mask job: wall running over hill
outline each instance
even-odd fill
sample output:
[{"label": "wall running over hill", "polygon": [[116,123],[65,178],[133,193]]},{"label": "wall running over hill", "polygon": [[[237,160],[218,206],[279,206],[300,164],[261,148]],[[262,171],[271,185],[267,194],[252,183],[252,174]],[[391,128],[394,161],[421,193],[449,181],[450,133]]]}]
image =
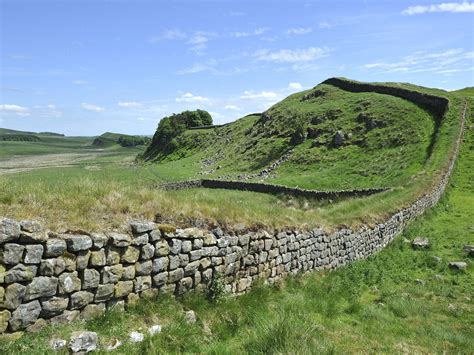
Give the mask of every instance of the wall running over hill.
[{"label": "wall running over hill", "polygon": [[68,234],[57,234],[45,231],[39,223],[28,221],[18,222],[7,218],[0,219],[0,332],[34,331],[49,323],[58,324],[67,323],[77,318],[87,319],[99,315],[113,307],[123,307],[128,302],[135,302],[139,296],[153,295],[157,292],[170,292],[178,295],[193,289],[203,289],[218,274],[223,275],[222,279],[228,291],[238,294],[245,292],[259,277],[272,282],[284,276],[312,270],[333,269],[373,254],[386,246],[411,221],[437,202],[442,194],[450,177],[458,152],[464,124],[464,120],[448,167],[435,187],[412,204],[373,228],[364,227],[358,230],[342,229],[330,235],[319,229],[308,231],[291,230],[275,232],[225,232],[219,229],[209,231],[192,228],[180,230],[150,222],[131,222],[129,234],[72,232]]},{"label": "wall running over hill", "polygon": [[165,184],[160,187],[169,190],[175,190],[179,189],[204,187],[205,188],[234,190],[276,194],[284,194],[301,197],[319,199],[332,199],[346,197],[355,197],[366,196],[390,190],[387,188],[374,188],[347,190],[338,190],[326,191],[310,190],[297,188],[293,188],[281,185],[250,182],[227,180],[202,179],[200,180],[192,180]]},{"label": "wall running over hill", "polygon": [[343,90],[353,92],[373,92],[381,94],[385,94],[405,99],[423,107],[439,118],[445,114],[449,104],[449,100],[445,98],[397,87],[392,86],[362,83],[340,78],[331,78],[324,81],[323,84],[329,84],[337,87]]}]

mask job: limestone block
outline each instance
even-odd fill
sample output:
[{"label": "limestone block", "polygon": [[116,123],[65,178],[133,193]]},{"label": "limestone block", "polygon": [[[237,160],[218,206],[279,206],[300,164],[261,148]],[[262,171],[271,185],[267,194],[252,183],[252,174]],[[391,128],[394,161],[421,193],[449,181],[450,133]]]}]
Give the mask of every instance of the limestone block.
[{"label": "limestone block", "polygon": [[126,247],[130,245],[131,243],[131,237],[127,234],[115,233],[112,233],[108,234],[110,241],[110,242],[113,246],[120,247]]},{"label": "limestone block", "polygon": [[121,280],[133,280],[135,277],[136,272],[135,269],[135,265],[130,265],[123,268],[123,272],[122,275]]},{"label": "limestone block", "polygon": [[79,277],[78,278],[78,273],[79,272],[75,271],[74,272],[61,274],[58,278],[59,282],[58,283],[58,294],[68,294],[73,292],[78,291],[81,289],[81,281]]},{"label": "limestone block", "polygon": [[152,284],[151,276],[141,276],[137,277],[134,283],[135,283],[135,290],[134,288],[135,293],[138,293],[146,290],[150,288]]},{"label": "limestone block", "polygon": [[73,252],[74,252],[91,249],[92,245],[92,241],[90,237],[86,235],[72,234],[61,234],[60,237],[66,241],[66,243],[68,251]]},{"label": "limestone block", "polygon": [[156,288],[157,287],[164,285],[168,279],[168,272],[162,272],[153,276],[153,284]]},{"label": "limestone block", "polygon": [[106,309],[105,305],[106,304],[103,303],[99,304],[89,304],[81,311],[80,315],[80,319],[87,320],[95,318],[104,314]]},{"label": "limestone block", "polygon": [[52,277],[38,276],[40,277],[36,277],[27,285],[24,298],[25,301],[28,301],[43,297],[55,296],[58,284],[58,278]]},{"label": "limestone block", "polygon": [[34,266],[30,265],[26,266],[22,264],[18,264],[9,270],[5,273],[5,283],[11,283],[20,282],[31,281],[36,274],[37,268]]},{"label": "limestone block", "polygon": [[143,245],[141,249],[140,260],[148,260],[152,258],[154,256],[155,252],[155,247],[151,244],[148,243],[148,244]]},{"label": "limestone block", "polygon": [[143,234],[136,235],[133,237],[132,238],[131,245],[137,246],[141,246],[147,244],[149,240],[149,237],[147,233],[141,233]]},{"label": "limestone block", "polygon": [[189,253],[192,249],[192,241],[188,240],[186,240],[182,242],[181,251],[183,253]]},{"label": "limestone block", "polygon": [[40,316],[46,318],[50,318],[59,314],[66,310],[69,302],[69,299],[66,297],[53,297],[46,300],[42,301],[41,302],[42,310]]},{"label": "limestone block", "polygon": [[24,248],[26,249],[24,260],[24,264],[40,264],[44,249],[43,245],[28,245]]},{"label": "limestone block", "polygon": [[90,257],[89,261],[89,265],[94,267],[107,265],[106,264],[106,255],[104,250],[103,249],[96,251],[92,251]]},{"label": "limestone block", "polygon": [[128,247],[127,247],[121,257],[121,262],[128,263],[134,263],[138,261],[140,254],[140,248],[139,248],[135,246],[130,246]]},{"label": "limestone block", "polygon": [[126,296],[132,292],[133,291],[134,283],[133,281],[119,281],[115,286],[114,294],[116,298],[120,298]]},{"label": "limestone block", "polygon": [[99,284],[100,280],[100,276],[99,271],[98,271],[94,269],[86,269],[83,271],[82,282],[82,289],[87,290],[93,288],[97,288]]},{"label": "limestone block", "polygon": [[156,224],[152,222],[144,221],[132,221],[130,224],[131,229],[133,234],[139,234],[149,232],[156,229]]},{"label": "limestone block", "polygon": [[99,285],[96,291],[94,301],[96,302],[100,302],[107,301],[111,299],[114,293],[114,284],[102,284],[104,285]]},{"label": "limestone block", "polygon": [[164,271],[168,268],[169,260],[167,257],[162,257],[154,260],[153,261],[152,268],[152,272],[155,274]]},{"label": "limestone block", "polygon": [[149,261],[137,262],[135,265],[136,275],[139,276],[143,276],[150,275],[152,271],[152,262],[151,260],[147,260]]},{"label": "limestone block", "polygon": [[68,324],[76,320],[80,313],[79,311],[75,310],[66,310],[60,314],[50,319],[51,324],[55,325],[62,324]]},{"label": "limestone block", "polygon": [[53,258],[62,255],[66,250],[66,241],[62,239],[55,239],[51,238],[53,239],[48,239],[46,242],[46,249],[44,252],[44,257],[49,258]]},{"label": "limestone block", "polygon": [[184,277],[184,270],[180,268],[169,272],[168,275],[168,281],[169,283],[173,283],[178,281]]},{"label": "limestone block", "polygon": [[68,307],[72,310],[80,309],[84,307],[88,304],[92,302],[94,298],[94,294],[90,292],[86,291],[80,291],[73,293],[70,297],[70,307]]},{"label": "limestone block", "polygon": [[168,242],[165,240],[159,240],[155,245],[155,256],[168,256],[170,252],[170,250]]},{"label": "limestone block", "polygon": [[25,286],[21,284],[16,283],[9,285],[5,290],[5,294],[3,303],[3,307],[7,309],[13,310],[17,308],[23,301],[25,294],[26,290],[26,286]]},{"label": "limestone block", "polygon": [[0,311],[0,333],[1,333],[5,332],[8,326],[8,323],[11,317],[11,313],[7,310],[4,310]]},{"label": "limestone block", "polygon": [[19,237],[20,233],[20,224],[13,220],[6,218],[0,218],[0,244],[17,239]]},{"label": "limestone block", "polygon": [[119,263],[120,261],[120,256],[122,252],[123,248],[113,247],[115,246],[108,246],[106,250],[106,264],[109,265],[115,265]]},{"label": "limestone block", "polygon": [[119,281],[122,275],[123,271],[123,267],[121,264],[117,264],[119,265],[106,266],[103,268],[102,273],[102,283],[115,283]]},{"label": "limestone block", "polygon": [[93,247],[91,247],[95,250],[99,250],[103,248],[107,245],[108,240],[107,236],[103,233],[92,233],[90,236],[93,243]]},{"label": "limestone block", "polygon": [[24,249],[24,246],[19,244],[13,243],[8,243],[3,246],[3,251],[1,248],[0,251],[0,263],[7,265],[15,265],[19,263],[21,261]]},{"label": "limestone block", "polygon": [[12,313],[11,317],[9,321],[9,326],[11,331],[15,331],[25,329],[28,325],[32,324],[37,320],[39,315],[41,311],[41,306],[38,300],[33,301],[28,303],[22,304],[15,309]]},{"label": "limestone block", "polygon": [[77,256],[76,261],[76,269],[79,270],[84,270],[88,265],[91,254],[91,251],[87,250],[88,251],[81,251],[76,253]]}]

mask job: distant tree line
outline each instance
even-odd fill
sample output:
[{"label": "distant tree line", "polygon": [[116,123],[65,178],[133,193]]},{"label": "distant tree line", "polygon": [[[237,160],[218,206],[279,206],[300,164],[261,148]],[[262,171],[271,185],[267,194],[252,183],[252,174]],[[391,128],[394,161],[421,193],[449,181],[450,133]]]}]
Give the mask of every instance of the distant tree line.
[{"label": "distant tree line", "polygon": [[31,142],[35,142],[40,141],[42,140],[38,137],[34,135],[24,134],[6,134],[4,135],[0,135],[0,141],[14,141]]}]

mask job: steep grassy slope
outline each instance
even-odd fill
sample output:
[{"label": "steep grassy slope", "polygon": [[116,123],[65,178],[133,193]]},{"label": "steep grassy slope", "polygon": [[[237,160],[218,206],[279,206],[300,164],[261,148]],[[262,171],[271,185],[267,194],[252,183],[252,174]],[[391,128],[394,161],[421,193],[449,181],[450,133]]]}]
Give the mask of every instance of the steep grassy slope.
[{"label": "steep grassy slope", "polygon": [[[268,181],[286,185],[317,189],[362,188],[369,187],[393,187],[406,183],[408,179],[425,170],[432,160],[445,156],[454,133],[451,129],[462,103],[455,95],[441,90],[423,88],[408,84],[391,83],[383,85],[451,98],[451,113],[444,119],[441,130],[435,113],[408,100],[390,95],[371,92],[351,92],[325,82],[312,89],[291,95],[262,114],[249,115],[223,127],[186,131],[174,139],[174,150],[165,155],[161,155],[155,158],[164,168],[171,162],[186,158],[190,178],[198,176],[214,177],[223,176],[230,177],[245,173],[257,172],[290,151],[289,159],[273,172]],[[446,142],[437,144],[446,138]]]}]

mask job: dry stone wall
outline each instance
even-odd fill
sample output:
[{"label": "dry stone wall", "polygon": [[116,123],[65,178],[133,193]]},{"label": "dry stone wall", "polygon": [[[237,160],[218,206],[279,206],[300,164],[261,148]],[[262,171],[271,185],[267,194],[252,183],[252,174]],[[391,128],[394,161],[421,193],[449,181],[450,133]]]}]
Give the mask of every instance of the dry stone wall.
[{"label": "dry stone wall", "polygon": [[442,117],[448,108],[449,104],[449,100],[445,98],[402,88],[379,84],[373,84],[357,82],[341,78],[331,78],[324,81],[323,84],[329,84],[340,88],[341,89],[352,92],[372,92],[394,96],[410,101],[425,108],[438,117]]},{"label": "dry stone wall", "polygon": [[336,268],[371,255],[385,247],[411,221],[437,202],[442,194],[449,180],[459,148],[464,121],[449,165],[435,187],[417,200],[410,206],[401,210],[373,228],[365,227],[357,230],[341,229],[330,235],[319,229],[307,231],[299,230],[242,232],[225,232],[218,228],[213,230],[187,229],[178,229],[145,221],[131,222],[128,233],[87,233],[79,231],[63,234],[46,231],[39,223],[31,221],[18,222],[7,218],[0,219],[0,332],[33,331],[48,323],[58,324],[67,323],[78,318],[87,319],[101,314],[114,307],[123,308],[126,303],[133,302],[142,296],[151,295],[157,292],[167,292],[179,295],[193,289],[204,289],[216,275],[221,275],[227,291],[238,294],[246,292],[257,279],[262,278],[271,282],[287,275],[315,270]]},{"label": "dry stone wall", "polygon": [[191,180],[161,185],[161,188],[168,190],[172,190],[205,187],[203,188],[223,189],[266,193],[279,194],[286,194],[301,197],[320,199],[332,199],[344,197],[351,197],[366,196],[381,192],[388,191],[388,188],[374,188],[347,190],[336,190],[328,191],[310,190],[298,188],[293,188],[281,185],[229,180],[202,179],[200,180]]}]

